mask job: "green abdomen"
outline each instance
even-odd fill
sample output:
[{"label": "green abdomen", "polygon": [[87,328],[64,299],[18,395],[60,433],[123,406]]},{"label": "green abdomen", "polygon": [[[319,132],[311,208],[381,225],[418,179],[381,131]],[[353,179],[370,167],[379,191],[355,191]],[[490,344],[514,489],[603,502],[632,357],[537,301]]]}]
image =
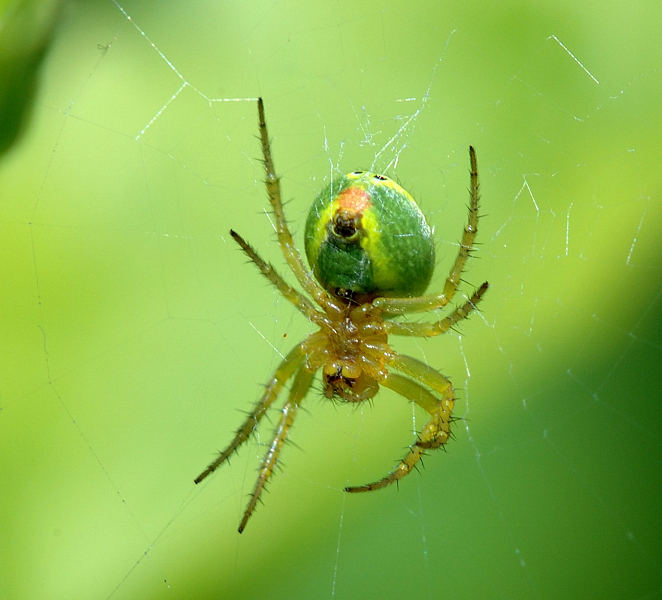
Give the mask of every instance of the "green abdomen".
[{"label": "green abdomen", "polygon": [[370,296],[413,296],[423,294],[430,280],[434,266],[434,247],[430,229],[423,215],[410,194],[390,179],[366,171],[349,174],[327,187],[314,201],[306,223],[305,248],[309,263],[318,281],[330,292],[339,295],[355,294]]}]

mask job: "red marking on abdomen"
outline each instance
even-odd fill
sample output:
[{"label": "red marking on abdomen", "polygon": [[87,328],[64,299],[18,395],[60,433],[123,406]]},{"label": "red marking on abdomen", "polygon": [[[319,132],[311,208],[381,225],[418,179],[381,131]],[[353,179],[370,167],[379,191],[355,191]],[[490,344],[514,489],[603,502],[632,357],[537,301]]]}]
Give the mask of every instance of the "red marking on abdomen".
[{"label": "red marking on abdomen", "polygon": [[369,194],[363,189],[356,187],[349,187],[336,197],[337,205],[337,210],[344,210],[353,215],[362,216],[362,213],[372,205]]}]

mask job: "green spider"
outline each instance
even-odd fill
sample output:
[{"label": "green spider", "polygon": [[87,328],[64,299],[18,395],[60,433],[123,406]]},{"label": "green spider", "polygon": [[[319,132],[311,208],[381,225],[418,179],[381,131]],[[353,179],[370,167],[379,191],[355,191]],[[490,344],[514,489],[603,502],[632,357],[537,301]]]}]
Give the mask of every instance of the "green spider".
[{"label": "green spider", "polygon": [[196,485],[218,468],[248,439],[289,380],[293,380],[273,438],[262,462],[255,487],[237,531],[242,533],[278,461],[278,457],[316,372],[321,369],[325,397],[355,404],[373,398],[381,385],[391,389],[426,410],[431,417],[398,465],[388,475],[372,483],[344,488],[348,493],[371,491],[387,486],[408,474],[427,450],[442,447],[450,438],[454,393],[450,380],[420,360],[393,352],[388,343],[388,334],[427,337],[443,334],[473,311],[489,286],[485,281],[468,300],[440,321],[420,323],[404,323],[389,319],[405,313],[443,308],[453,299],[477,232],[479,192],[477,164],[474,148],[470,147],[470,195],[469,216],[456,258],[440,295],[423,295],[434,270],[435,251],[430,228],[411,195],[393,181],[375,173],[356,171],[331,184],[314,200],[305,227],[305,251],[313,273],[307,269],[287,227],[283,210],[279,180],[272,160],[262,98],[258,100],[259,126],[269,200],[273,209],[278,239],[285,258],[297,281],[314,302],[293,288],[233,229],[229,233],[269,281],[319,329],[293,348],[277,367],[261,398],[224,451],[195,479]]}]

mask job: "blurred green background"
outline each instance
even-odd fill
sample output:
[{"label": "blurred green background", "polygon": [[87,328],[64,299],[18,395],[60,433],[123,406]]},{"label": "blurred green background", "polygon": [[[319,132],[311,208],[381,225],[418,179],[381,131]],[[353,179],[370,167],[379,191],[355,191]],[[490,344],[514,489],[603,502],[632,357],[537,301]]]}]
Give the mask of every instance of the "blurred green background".
[{"label": "blurred green background", "polygon": [[[46,60],[3,59],[3,93],[26,112],[25,128],[3,116],[2,134],[13,145],[0,162],[0,479],[0,598],[26,598],[662,598],[660,361],[662,357],[659,153],[662,49],[658,32],[662,9],[658,3],[576,2],[293,2],[81,0],[64,4]],[[198,488],[191,481],[228,440],[284,353],[312,327],[249,266],[226,232],[234,227],[292,282],[275,243],[261,172],[254,100],[264,96],[276,164],[298,244],[310,201],[333,174],[372,167],[398,179],[417,199],[434,227],[438,250],[437,290],[452,262],[466,214],[469,143],[478,150],[483,205],[478,258],[470,262],[464,294],[486,279],[492,284],[481,313],[442,339],[394,341],[395,348],[427,361],[453,379],[458,391],[456,439],[399,487],[348,497],[341,488],[370,481],[392,468],[425,416],[383,390],[371,406],[345,407],[324,401],[317,385],[297,421],[279,473],[242,536],[235,533],[274,419],[231,462]],[[47,46],[53,21],[35,19],[29,37]],[[3,28],[10,27],[15,2],[4,7]],[[36,93],[12,82],[18,71]]]}]

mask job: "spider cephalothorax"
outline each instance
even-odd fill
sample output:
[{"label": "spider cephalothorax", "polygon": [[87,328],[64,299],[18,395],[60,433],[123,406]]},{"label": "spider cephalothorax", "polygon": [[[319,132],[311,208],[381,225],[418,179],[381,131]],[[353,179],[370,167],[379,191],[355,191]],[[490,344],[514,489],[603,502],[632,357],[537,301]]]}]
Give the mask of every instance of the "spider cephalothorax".
[{"label": "spider cephalothorax", "polygon": [[267,279],[319,329],[285,356],[267,385],[264,394],[224,451],[194,481],[198,484],[230,457],[249,437],[289,380],[293,380],[273,439],[261,465],[256,485],[238,529],[242,532],[276,466],[284,442],[317,371],[321,370],[325,397],[358,403],[373,398],[382,385],[422,407],[431,416],[401,461],[384,477],[366,485],[345,487],[348,493],[375,490],[399,480],[412,470],[426,450],[440,447],[449,440],[454,398],[452,385],[444,375],[417,359],[393,351],[388,344],[388,335],[431,337],[442,334],[473,311],[487,289],[487,281],[445,318],[432,322],[401,323],[392,318],[405,313],[443,308],[451,301],[459,285],[462,272],[473,246],[478,224],[478,176],[475,152],[470,146],[470,196],[469,214],[457,255],[440,294],[423,295],[434,271],[435,253],[430,229],[411,195],[387,176],[357,170],[330,184],[313,203],[305,227],[305,250],[312,272],[308,270],[294,244],[283,213],[279,181],[273,165],[262,100],[258,99],[259,126],[268,194],[283,255],[298,282],[312,301],[285,282],[238,233],[231,231],[231,235]]},{"label": "spider cephalothorax", "polygon": [[346,304],[340,312],[327,309],[325,314],[326,318],[319,331],[303,342],[309,367],[315,369],[322,368],[324,395],[328,398],[336,398],[349,402],[358,402],[372,398],[378,392],[379,384],[388,374],[386,364],[393,354],[387,342],[387,334],[380,310],[367,303],[359,305]]}]

